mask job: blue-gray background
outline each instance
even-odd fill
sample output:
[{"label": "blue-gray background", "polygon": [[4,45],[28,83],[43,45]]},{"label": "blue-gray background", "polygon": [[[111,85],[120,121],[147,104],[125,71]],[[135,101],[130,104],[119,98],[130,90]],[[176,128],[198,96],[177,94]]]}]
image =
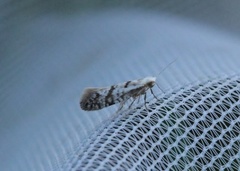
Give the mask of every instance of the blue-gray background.
[{"label": "blue-gray background", "polygon": [[111,117],[117,106],[94,112],[83,112],[79,106],[79,101],[82,90],[88,86],[105,86],[133,79],[141,78],[147,76],[156,76],[158,72],[174,59],[178,60],[158,77],[157,83],[166,91],[175,87],[180,87],[197,81],[199,82],[218,77],[230,76],[238,73],[240,61],[240,22],[239,1],[215,0],[205,1],[86,1],[0,1],[0,8],[0,144],[0,170],[68,170],[71,166],[71,162],[77,155],[87,137],[107,119]]}]

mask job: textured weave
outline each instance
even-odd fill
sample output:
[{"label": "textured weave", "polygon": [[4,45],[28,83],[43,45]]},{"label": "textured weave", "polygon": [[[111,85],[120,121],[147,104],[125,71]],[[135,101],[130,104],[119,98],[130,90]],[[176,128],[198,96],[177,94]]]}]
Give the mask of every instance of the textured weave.
[{"label": "textured weave", "polygon": [[[0,146],[0,171],[54,171],[83,170],[100,163],[98,170],[106,164],[126,140],[127,136],[123,140],[117,133],[128,123],[145,123],[146,118],[164,116],[157,124],[163,123],[166,128],[166,119],[171,114],[147,114],[142,102],[135,104],[131,111],[123,111],[113,123],[109,120],[117,109],[118,105],[91,112],[86,112],[80,109],[79,104],[80,95],[83,89],[90,86],[100,87],[149,76],[157,76],[160,70],[177,58],[176,62],[157,77],[156,82],[164,91],[168,90],[168,97],[175,97],[171,93],[172,87],[182,87],[187,91],[196,82],[200,83],[217,78],[224,78],[239,74],[240,55],[239,26],[239,2],[219,1],[215,0],[207,2],[198,0],[192,1],[128,1],[130,8],[124,8],[118,9],[125,1],[111,1],[107,2],[89,1],[84,2],[72,0],[65,3],[57,3],[53,1],[44,2],[33,0],[11,2],[6,0],[1,3],[0,50],[0,133],[1,137]],[[96,162],[99,157],[100,151],[92,151],[93,158],[86,158],[90,150],[95,150],[97,144],[103,136],[110,145],[115,136],[120,137],[116,149],[103,143],[99,144],[99,150],[105,147],[113,151],[108,153],[102,162]],[[128,151],[136,149],[144,151],[142,146],[138,149],[139,143],[148,144],[145,140],[147,136],[154,136],[151,129],[145,134],[139,133],[138,141],[130,141],[138,143]],[[117,167],[124,171],[123,160],[131,163],[132,158],[141,155],[133,151],[118,160]],[[150,96],[147,100],[153,107],[158,104],[163,106],[168,101],[164,95],[158,95],[159,101]],[[168,154],[175,162],[173,155],[170,150],[163,153],[155,154],[160,160],[152,160],[151,169],[161,160],[162,156]],[[135,165],[140,165],[149,153],[156,153],[153,147],[139,157]],[[166,135],[162,131],[157,142],[162,142]],[[129,134],[141,128],[141,124],[130,126],[135,128]],[[169,163],[169,168],[174,163],[165,158],[162,163]],[[224,150],[211,160],[218,161]],[[232,153],[233,157],[229,157],[229,164],[238,157]],[[183,94],[183,90],[174,89],[178,95]],[[172,149],[170,145],[164,144],[160,147]],[[99,123],[108,120],[107,125],[103,126]],[[170,125],[178,126],[177,119]],[[194,142],[191,148],[199,148]],[[177,154],[184,154],[182,148]],[[199,166],[195,163],[191,162],[191,166]],[[174,106],[171,110],[176,110],[178,106]],[[102,130],[92,134],[93,130]],[[112,8],[106,4],[113,4]],[[108,133],[110,127],[113,132]],[[157,87],[154,93],[158,94]],[[236,150],[239,145],[233,146]],[[191,160],[197,161],[197,157]],[[235,166],[230,168],[237,170]],[[89,164],[84,166],[85,161]],[[240,119],[236,117],[235,122]],[[136,169],[132,166],[130,170]],[[88,141],[89,136],[93,137]],[[235,32],[235,36],[230,35]],[[184,164],[180,163],[179,167]]]},{"label": "textured weave", "polygon": [[239,151],[240,145],[240,105],[239,101],[240,91],[240,77],[236,76],[230,78],[218,79],[201,84],[191,85],[167,95],[162,95],[159,100],[152,98],[147,105],[147,111],[144,106],[133,109],[126,114],[120,116],[108,126],[103,129],[94,139],[89,140],[84,150],[79,157],[80,162],[80,166],[77,166],[78,170],[126,170],[130,169],[137,170],[144,170],[148,169],[159,170],[181,170],[185,169],[196,170],[204,169],[205,170],[217,170],[221,169],[232,170],[237,170],[240,166],[240,155]]}]

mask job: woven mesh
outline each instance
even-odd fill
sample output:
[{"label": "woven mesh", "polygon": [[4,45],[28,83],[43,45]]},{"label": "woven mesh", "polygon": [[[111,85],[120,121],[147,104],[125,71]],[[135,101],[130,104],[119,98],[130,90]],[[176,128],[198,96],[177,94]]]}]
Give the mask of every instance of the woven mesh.
[{"label": "woven mesh", "polygon": [[221,169],[232,170],[238,170],[240,166],[240,155],[239,151],[240,145],[240,103],[239,99],[240,93],[240,77],[236,76],[230,78],[215,80],[193,86],[189,86],[163,97],[158,100],[153,98],[148,102],[147,109],[144,106],[133,109],[128,113],[118,117],[116,120],[106,127],[87,143],[78,159],[79,166],[75,166],[77,170],[130,170],[144,170],[148,169],[159,170],[181,170],[185,169],[196,170],[202,169],[207,170],[217,170]]}]

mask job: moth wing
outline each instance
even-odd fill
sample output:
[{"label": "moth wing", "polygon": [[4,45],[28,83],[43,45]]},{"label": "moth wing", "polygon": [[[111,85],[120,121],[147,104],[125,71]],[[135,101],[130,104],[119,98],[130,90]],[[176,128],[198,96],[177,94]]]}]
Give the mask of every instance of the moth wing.
[{"label": "moth wing", "polygon": [[88,111],[97,110],[104,108],[123,101],[125,97],[124,94],[123,90],[117,86],[115,84],[115,86],[100,88],[86,88],[84,91],[80,101],[80,107],[84,110]]},{"label": "moth wing", "polygon": [[101,109],[105,107],[105,98],[107,94],[107,90],[108,91],[110,90],[107,88],[86,88],[84,91],[82,96],[80,100],[80,107],[84,110],[89,111],[93,110],[97,110]]},{"label": "moth wing", "polygon": [[86,88],[84,91],[80,101],[80,107],[84,110],[90,111],[93,110],[98,110],[109,106],[117,103],[124,102],[130,98],[132,97],[135,98],[142,94],[150,87],[152,87],[152,85],[150,86],[147,84],[152,83],[150,84],[155,83],[155,77],[147,77],[143,79],[129,81],[108,87],[98,88]]}]

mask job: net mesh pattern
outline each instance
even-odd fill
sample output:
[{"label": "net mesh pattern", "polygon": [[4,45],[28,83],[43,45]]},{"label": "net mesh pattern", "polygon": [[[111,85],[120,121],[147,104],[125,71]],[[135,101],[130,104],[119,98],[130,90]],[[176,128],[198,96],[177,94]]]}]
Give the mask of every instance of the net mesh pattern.
[{"label": "net mesh pattern", "polygon": [[240,76],[235,76],[230,78],[218,79],[199,84],[191,85],[167,95],[164,95],[158,99],[153,98],[147,102],[147,108],[143,105],[129,111],[129,113],[122,114],[88,141],[78,157],[78,161],[79,165],[71,166],[78,170],[145,170],[149,169],[156,170],[182,170],[186,169],[193,170],[218,170],[222,169],[227,170],[238,170],[240,167],[240,154],[239,150],[240,146],[240,103],[239,99],[240,95]]}]

